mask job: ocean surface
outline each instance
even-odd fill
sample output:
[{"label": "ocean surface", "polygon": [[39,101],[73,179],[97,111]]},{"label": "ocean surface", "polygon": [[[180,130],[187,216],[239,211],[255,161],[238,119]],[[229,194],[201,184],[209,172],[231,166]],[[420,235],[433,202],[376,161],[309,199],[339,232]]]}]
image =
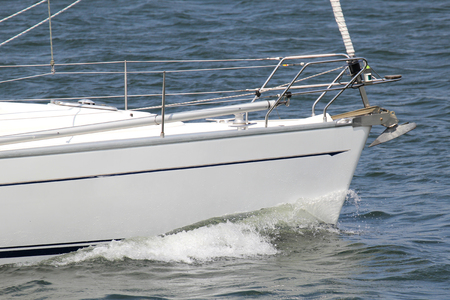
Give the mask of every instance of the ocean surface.
[{"label": "ocean surface", "polygon": [[[0,265],[0,299],[365,299],[449,299],[450,293],[450,115],[449,89],[450,77],[450,0],[413,1],[401,0],[346,0],[342,5],[356,54],[368,59],[370,66],[380,74],[401,74],[403,78],[400,82],[366,88],[371,103],[394,110],[401,122],[417,122],[415,130],[391,142],[364,149],[337,226],[307,223],[276,211],[228,222],[216,223],[166,236],[151,236],[115,242],[48,259],[38,263]],[[83,0],[52,20],[54,60],[57,64],[67,63],[134,60],[263,58],[316,53],[344,53],[345,49],[328,0],[239,1],[197,0],[186,1],[118,0]],[[0,99],[68,97],[75,93],[88,95],[102,95],[124,82],[102,82],[92,75],[88,80],[72,81],[63,78],[47,83],[42,78],[22,83],[0,84]],[[48,64],[50,60],[48,28],[45,24],[0,47],[0,64]],[[46,18],[48,14],[46,2],[16,17],[0,23],[0,43]],[[211,75],[207,83],[214,89],[229,88],[243,82],[251,89],[260,86],[270,68],[249,77],[237,74],[223,79]],[[1,0],[0,20],[39,1],[34,0]],[[137,87],[133,94],[148,93],[160,88],[161,80],[130,77]],[[196,87],[195,75],[178,78],[179,84],[167,86],[172,92]],[[292,98],[293,113],[310,114],[311,103]],[[66,0],[52,0],[52,14],[73,2]],[[136,98],[137,105],[157,105],[159,100],[150,103],[144,98]],[[122,99],[106,99],[105,103],[123,107]],[[374,127],[367,146],[383,129]],[[2,81],[16,71],[0,70]],[[171,65],[161,64],[161,69],[170,69]]]}]

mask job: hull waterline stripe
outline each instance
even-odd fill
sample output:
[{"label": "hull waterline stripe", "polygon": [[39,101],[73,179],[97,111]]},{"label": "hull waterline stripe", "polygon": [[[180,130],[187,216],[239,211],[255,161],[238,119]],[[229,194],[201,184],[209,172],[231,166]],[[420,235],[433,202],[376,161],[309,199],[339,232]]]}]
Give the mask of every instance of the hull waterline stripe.
[{"label": "hull waterline stripe", "polygon": [[265,162],[294,159],[310,157],[323,156],[330,155],[328,156],[333,156],[349,151],[348,149],[339,151],[301,155],[290,156],[270,158],[251,160],[242,161],[228,162],[213,164],[190,166],[180,167],[176,167],[163,169],[145,170],[129,172],[118,173],[108,174],[103,174],[88,176],[66,178],[35,181],[21,182],[12,183],[0,184],[0,187],[34,184],[60,182],[81,180],[101,178],[134,175],[159,172],[176,171],[184,170],[205,168],[225,166],[244,164]]},{"label": "hull waterline stripe", "polygon": [[[76,250],[98,244],[110,242],[114,240],[100,240],[98,241],[80,242],[68,243],[54,244],[38,245],[28,246],[10,247],[0,248],[0,259],[5,258],[13,258],[26,257],[39,256],[58,255],[76,251]],[[113,239],[116,241],[122,240],[124,239]],[[5,249],[11,249],[6,251],[1,251]]]},{"label": "hull waterline stripe", "polygon": [[[69,181],[91,179],[109,177],[133,175],[140,174],[184,170],[204,168],[225,166],[272,161],[286,160],[300,158],[320,156],[334,156],[348,151],[350,150],[344,150],[332,152],[280,157],[263,159],[213,164],[162,169],[149,170],[111,174],[79,177],[59,179],[38,181],[17,183],[3,184],[0,187],[34,184]],[[57,255],[72,252],[82,248],[101,243],[111,242],[113,240],[100,240],[96,241],[77,242],[67,243],[24,246],[8,247],[4,247],[0,248],[0,258],[13,258],[50,255]],[[116,240],[123,240],[121,239],[113,239]]]}]

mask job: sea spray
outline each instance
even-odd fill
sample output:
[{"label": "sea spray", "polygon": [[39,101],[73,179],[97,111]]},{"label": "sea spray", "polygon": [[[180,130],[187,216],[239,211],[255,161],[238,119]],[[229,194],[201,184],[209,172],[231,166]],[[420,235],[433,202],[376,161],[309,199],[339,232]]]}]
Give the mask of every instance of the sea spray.
[{"label": "sea spray", "polygon": [[[296,203],[285,204],[274,207],[247,213],[226,216],[205,221],[161,236],[143,237],[137,237],[119,241],[115,241],[82,249],[72,253],[51,258],[43,263],[58,266],[100,259],[105,259],[109,261],[122,261],[126,259],[184,263],[190,264],[208,262],[223,258],[243,258],[269,256],[279,253],[276,245],[290,236],[304,236],[308,239],[330,234],[335,235],[341,233],[334,225],[326,225],[306,211],[300,201]],[[334,195],[326,196],[331,199]],[[354,193],[349,190],[349,195]]]},{"label": "sea spray", "polygon": [[199,228],[189,231],[182,231],[171,235],[148,237],[138,237],[120,241],[115,241],[102,245],[81,249],[76,252],[54,258],[49,261],[53,265],[63,265],[101,258],[113,261],[126,259],[159,261],[164,262],[173,262],[190,263],[211,261],[223,257],[230,257],[234,258],[251,257],[265,255],[275,255],[277,251],[267,238],[255,231],[255,228],[245,224],[236,224],[229,222],[216,224]]}]

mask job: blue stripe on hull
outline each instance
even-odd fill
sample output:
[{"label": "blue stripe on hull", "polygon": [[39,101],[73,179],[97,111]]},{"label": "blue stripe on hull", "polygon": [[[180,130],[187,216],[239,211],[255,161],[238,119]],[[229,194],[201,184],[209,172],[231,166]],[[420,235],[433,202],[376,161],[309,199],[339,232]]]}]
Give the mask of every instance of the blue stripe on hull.
[{"label": "blue stripe on hull", "polygon": [[[235,165],[244,164],[293,159],[328,155],[331,156],[337,155],[349,151],[347,150],[340,151],[302,155],[281,157],[242,161],[213,164],[192,166],[181,167],[162,169],[146,170],[140,171],[109,174],[90,176],[59,179],[36,181],[13,183],[5,184],[1,184],[0,187],[14,186],[45,183],[69,181],[100,178],[107,177],[122,176],[140,174],[160,172],[184,170]],[[7,247],[0,248],[0,258],[12,258],[38,256],[51,255],[55,255],[67,253],[92,245],[113,241],[111,240],[101,240],[99,241],[93,241],[53,244],[25,246]]]},{"label": "blue stripe on hull", "polygon": [[[28,246],[8,247],[0,248],[0,259],[5,258],[11,258],[26,257],[37,256],[56,255],[63,254],[75,251],[79,249],[98,244],[103,243],[111,242],[113,240],[99,240],[97,241],[91,241],[68,243],[55,244],[35,245]],[[114,239],[116,241],[123,239]]]}]

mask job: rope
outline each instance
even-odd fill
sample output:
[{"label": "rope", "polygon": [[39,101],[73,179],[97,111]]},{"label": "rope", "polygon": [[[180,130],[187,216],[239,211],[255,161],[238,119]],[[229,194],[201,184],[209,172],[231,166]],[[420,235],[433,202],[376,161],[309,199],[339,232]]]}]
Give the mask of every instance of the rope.
[{"label": "rope", "polygon": [[[10,42],[28,32],[32,30],[41,25],[49,20],[49,18],[46,18],[46,19],[40,22],[24,31],[1,43],[0,42],[0,47]],[[53,18],[55,17],[66,10],[70,8],[81,1],[82,0],[78,0],[58,12],[52,16],[50,17]]]}]

